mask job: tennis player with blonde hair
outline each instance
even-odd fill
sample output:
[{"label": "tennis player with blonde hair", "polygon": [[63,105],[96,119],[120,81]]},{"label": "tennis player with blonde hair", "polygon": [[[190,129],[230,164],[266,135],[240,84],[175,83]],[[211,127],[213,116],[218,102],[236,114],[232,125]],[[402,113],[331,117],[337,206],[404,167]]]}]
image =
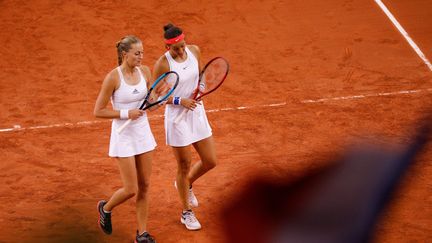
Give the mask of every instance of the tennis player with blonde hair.
[{"label": "tennis player with blonde hair", "polygon": [[[135,242],[154,243],[154,239],[147,231],[148,203],[148,193],[152,163],[153,151],[156,147],[156,143],[150,128],[146,112],[137,108],[146,95],[151,79],[151,73],[148,67],[140,64],[143,57],[143,44],[136,36],[126,36],[117,43],[118,62],[119,66],[108,73],[104,80],[94,108],[94,115],[99,118],[113,119],[112,124],[109,151],[109,157],[115,157],[120,170],[123,187],[114,192],[108,201],[102,200],[98,202],[97,207],[99,215],[99,227],[107,234],[112,234],[111,212],[114,208],[136,195],[136,211],[138,227]],[[129,119],[133,120],[120,134],[115,131]],[[111,99],[113,109],[106,107]]]}]

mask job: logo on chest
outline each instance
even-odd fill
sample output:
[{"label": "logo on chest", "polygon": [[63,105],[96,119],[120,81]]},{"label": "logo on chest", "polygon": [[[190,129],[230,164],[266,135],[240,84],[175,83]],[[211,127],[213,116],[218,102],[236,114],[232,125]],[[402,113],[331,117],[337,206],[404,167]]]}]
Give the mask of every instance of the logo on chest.
[{"label": "logo on chest", "polygon": [[132,93],[133,94],[139,94],[140,92],[136,89],[134,89]]}]

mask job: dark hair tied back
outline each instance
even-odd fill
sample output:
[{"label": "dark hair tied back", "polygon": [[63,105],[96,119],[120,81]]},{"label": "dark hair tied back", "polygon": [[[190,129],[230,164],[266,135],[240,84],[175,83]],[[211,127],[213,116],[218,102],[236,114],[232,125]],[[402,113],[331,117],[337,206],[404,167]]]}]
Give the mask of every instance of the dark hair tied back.
[{"label": "dark hair tied back", "polygon": [[175,26],[171,23],[169,23],[163,27],[164,31],[166,31],[172,27],[173,27]]},{"label": "dark hair tied back", "polygon": [[165,39],[169,39],[174,38],[182,34],[183,33],[182,29],[170,23],[169,23],[163,27],[164,31],[164,37]]}]

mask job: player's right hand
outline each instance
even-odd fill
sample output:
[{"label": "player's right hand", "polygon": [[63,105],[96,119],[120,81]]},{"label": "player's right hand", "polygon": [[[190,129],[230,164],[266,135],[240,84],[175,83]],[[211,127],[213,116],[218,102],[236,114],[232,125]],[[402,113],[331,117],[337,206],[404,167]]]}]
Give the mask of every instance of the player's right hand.
[{"label": "player's right hand", "polygon": [[197,101],[193,99],[183,98],[181,100],[181,105],[189,110],[193,110],[195,109],[197,105],[199,105],[201,104]]},{"label": "player's right hand", "polygon": [[129,115],[129,119],[135,120],[142,116],[143,115],[145,111],[138,109],[132,109],[134,110],[129,110],[128,117]]}]

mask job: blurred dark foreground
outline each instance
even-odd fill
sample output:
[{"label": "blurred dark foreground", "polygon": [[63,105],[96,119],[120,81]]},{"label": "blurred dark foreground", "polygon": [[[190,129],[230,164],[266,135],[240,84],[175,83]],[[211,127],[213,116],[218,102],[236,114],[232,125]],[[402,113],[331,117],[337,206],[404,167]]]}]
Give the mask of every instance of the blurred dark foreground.
[{"label": "blurred dark foreground", "polygon": [[246,190],[227,206],[223,213],[224,222],[228,243],[238,243],[242,242],[259,243],[346,243],[369,242],[376,222],[380,213],[391,200],[391,194],[396,188],[404,173],[412,164],[430,139],[431,119],[430,115],[418,122],[416,131],[409,143],[397,149],[367,143],[351,147],[338,159],[329,161],[322,168],[312,171],[300,178],[286,182],[269,178],[260,177],[252,181]]}]

